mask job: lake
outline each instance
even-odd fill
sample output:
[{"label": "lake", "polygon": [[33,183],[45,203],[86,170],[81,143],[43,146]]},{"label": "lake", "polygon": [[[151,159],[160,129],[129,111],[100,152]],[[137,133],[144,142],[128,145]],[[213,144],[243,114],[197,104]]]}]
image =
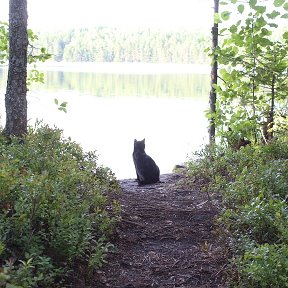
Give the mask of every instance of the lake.
[{"label": "lake", "polygon": [[[160,168],[161,173],[167,173],[171,172],[175,164],[183,163],[191,153],[208,141],[207,122],[204,111],[208,108],[209,88],[209,75],[207,67],[191,65],[163,64],[123,64],[106,63],[102,64],[65,64],[45,65],[39,68],[45,72],[45,84],[33,84],[30,88],[27,96],[29,125],[33,125],[36,119],[41,119],[50,125],[55,125],[64,130],[64,135],[81,144],[85,151],[96,150],[101,164],[110,167],[119,179],[135,177],[135,172],[132,157],[134,139],[141,140],[146,138],[146,152],[153,158]],[[4,99],[7,76],[7,69],[0,67],[1,122],[3,127],[5,119]],[[59,111],[54,103],[55,97],[60,101],[68,101],[67,113]]]}]

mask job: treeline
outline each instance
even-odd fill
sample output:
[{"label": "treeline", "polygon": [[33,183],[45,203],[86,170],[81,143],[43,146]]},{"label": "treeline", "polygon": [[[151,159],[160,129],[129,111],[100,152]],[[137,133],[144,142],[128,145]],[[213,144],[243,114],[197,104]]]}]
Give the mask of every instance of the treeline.
[{"label": "treeline", "polygon": [[209,45],[209,33],[187,31],[187,30],[168,32],[150,29],[134,31],[124,31],[116,28],[108,27],[94,27],[96,28],[74,29],[64,32],[44,33],[40,33],[38,46],[47,48],[48,53],[53,54],[52,60],[57,61],[82,62],[135,62],[158,63],[209,63],[208,55],[204,51]]}]

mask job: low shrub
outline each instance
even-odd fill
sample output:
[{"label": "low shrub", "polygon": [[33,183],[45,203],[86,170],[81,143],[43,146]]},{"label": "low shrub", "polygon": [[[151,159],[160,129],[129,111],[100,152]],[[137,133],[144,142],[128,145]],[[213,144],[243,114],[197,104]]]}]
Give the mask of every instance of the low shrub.
[{"label": "low shrub", "polygon": [[216,196],[214,199],[222,200],[217,202],[221,211],[217,221],[219,229],[229,246],[232,257],[232,266],[237,268],[238,277],[234,278],[233,286],[246,287],[287,287],[288,257],[287,258],[288,243],[288,143],[286,138],[273,141],[267,145],[259,146],[246,146],[237,151],[224,147],[209,147],[197,154],[198,158],[190,160],[187,164],[188,170],[188,178],[197,179],[205,177],[202,187],[204,191]]},{"label": "low shrub", "polygon": [[266,244],[255,247],[254,249],[246,251],[242,257],[240,262],[238,258],[238,268],[240,272],[241,277],[240,282],[241,287],[257,287],[270,288],[268,287],[283,288],[288,287],[288,245],[279,244]]},{"label": "low shrub", "polygon": [[232,234],[236,236],[243,234],[247,236],[252,240],[259,244],[266,243],[278,243],[280,242],[288,244],[288,239],[285,231],[288,231],[288,211],[286,202],[272,199],[268,200],[260,199],[263,197],[256,197],[247,204],[245,205],[239,206],[237,210],[228,209],[223,212],[221,219],[229,229]]},{"label": "low shrub", "polygon": [[30,130],[24,141],[16,138],[8,142],[5,138],[0,138],[0,263],[2,267],[0,271],[0,287],[5,287],[5,283],[9,283],[10,287],[57,287],[57,282],[61,288],[61,280],[78,262],[91,268],[91,262],[95,268],[103,263],[107,247],[111,247],[108,241],[108,236],[112,233],[119,216],[119,207],[112,194],[120,189],[117,181],[110,169],[97,165],[97,157],[95,152],[84,153],[80,146],[69,139],[64,139],[61,129],[52,129],[47,126],[39,126]]}]

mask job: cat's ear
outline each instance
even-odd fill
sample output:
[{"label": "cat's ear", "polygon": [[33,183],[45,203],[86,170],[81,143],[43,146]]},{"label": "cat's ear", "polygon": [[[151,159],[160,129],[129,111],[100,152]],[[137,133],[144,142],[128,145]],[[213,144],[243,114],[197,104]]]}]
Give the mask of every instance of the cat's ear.
[{"label": "cat's ear", "polygon": [[145,137],[142,141],[145,145]]}]

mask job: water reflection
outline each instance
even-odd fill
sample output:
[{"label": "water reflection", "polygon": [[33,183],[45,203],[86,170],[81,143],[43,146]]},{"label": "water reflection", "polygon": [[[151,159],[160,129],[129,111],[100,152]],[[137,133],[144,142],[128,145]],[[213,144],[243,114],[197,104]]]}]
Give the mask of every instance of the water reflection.
[{"label": "water reflection", "polygon": [[158,97],[185,98],[191,98],[191,94],[197,97],[202,97],[208,93],[207,85],[203,85],[207,79],[207,75],[195,74],[186,74],[182,75],[178,74],[172,74],[166,75],[161,74],[149,75],[105,74],[77,72],[48,71],[46,74],[45,84],[42,88],[37,85],[32,86],[32,89],[46,89],[51,91],[66,90],[74,90],[93,95],[102,97],[135,96],[147,97],[148,96]]},{"label": "water reflection", "polygon": [[[52,71],[47,71],[46,76],[46,81],[44,85],[33,85],[28,94],[28,116],[32,125],[36,118],[50,124],[55,125],[64,130],[65,136],[69,136],[77,142],[81,143],[85,150],[97,150],[101,163],[111,167],[119,178],[135,177],[132,155],[134,138],[139,140],[146,138],[146,150],[156,161],[162,173],[171,172],[174,165],[185,160],[187,154],[196,149],[207,140],[207,124],[204,114],[208,102],[209,76],[194,74],[144,74],[116,74]],[[68,102],[68,113],[59,112],[53,101],[54,97]],[[0,76],[0,89],[5,89],[6,82],[5,75]],[[1,102],[4,98],[4,90],[1,90]],[[4,106],[2,101],[2,112],[4,110]]]}]

